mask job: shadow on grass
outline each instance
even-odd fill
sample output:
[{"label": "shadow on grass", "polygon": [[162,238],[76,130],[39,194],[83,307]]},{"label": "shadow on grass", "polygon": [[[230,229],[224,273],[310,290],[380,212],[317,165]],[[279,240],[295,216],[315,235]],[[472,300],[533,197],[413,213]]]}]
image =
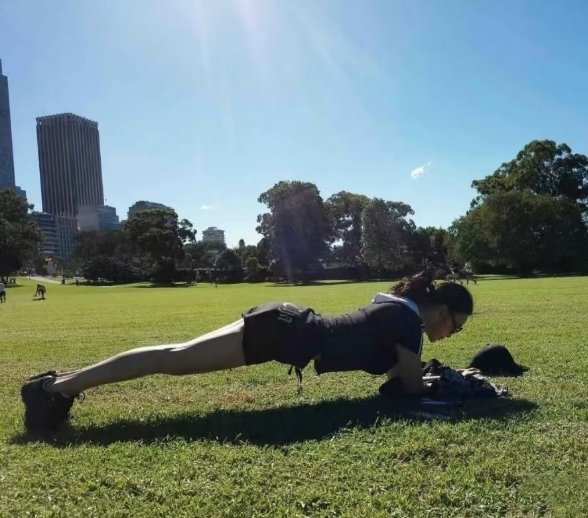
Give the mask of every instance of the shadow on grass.
[{"label": "shadow on grass", "polygon": [[[180,439],[189,441],[206,440],[235,444],[248,443],[266,446],[277,446],[313,440],[328,440],[340,431],[353,428],[366,429],[376,427],[384,420],[388,419],[405,421],[408,425],[422,422],[431,418],[431,414],[419,415],[420,405],[399,402],[376,396],[367,398],[332,400],[313,404],[258,410],[217,410],[205,415],[177,414],[173,416],[144,419],[121,419],[102,426],[71,427],[51,437],[44,437],[44,441],[57,447],[92,444],[105,446],[118,442],[139,442],[143,444]],[[483,418],[497,420],[505,420],[514,415],[528,413],[537,408],[537,404],[521,399],[485,399],[481,400],[471,400],[463,406],[438,414],[444,421],[457,422],[462,420]],[[12,444],[24,444],[39,440],[39,438],[23,434],[12,438]]]},{"label": "shadow on grass", "polygon": [[587,277],[586,273],[579,272],[575,273],[548,273],[522,274],[492,274],[486,275],[482,274],[476,277],[477,281],[511,280],[534,279],[560,278],[565,277]]},{"label": "shadow on grass", "polygon": [[175,283],[156,283],[144,284],[132,286],[134,288],[140,289],[163,288],[185,288],[196,287],[198,283],[189,284],[185,282],[179,282]]},{"label": "shadow on grass", "polygon": [[369,279],[361,280],[351,279],[347,280],[343,279],[341,280],[320,280],[291,283],[285,281],[283,282],[275,282],[271,283],[266,286],[271,288],[278,287],[293,287],[316,286],[330,286],[346,284],[364,284],[388,282],[392,284],[399,279]]}]

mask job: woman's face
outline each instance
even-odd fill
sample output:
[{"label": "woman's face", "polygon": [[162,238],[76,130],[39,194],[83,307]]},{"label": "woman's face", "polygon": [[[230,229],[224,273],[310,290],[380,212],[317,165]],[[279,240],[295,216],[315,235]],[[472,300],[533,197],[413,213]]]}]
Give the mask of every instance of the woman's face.
[{"label": "woman's face", "polygon": [[424,329],[430,341],[433,342],[446,338],[460,331],[463,327],[468,319],[468,315],[463,313],[452,313],[446,305],[439,305],[429,308],[422,312],[422,316],[424,324]]}]

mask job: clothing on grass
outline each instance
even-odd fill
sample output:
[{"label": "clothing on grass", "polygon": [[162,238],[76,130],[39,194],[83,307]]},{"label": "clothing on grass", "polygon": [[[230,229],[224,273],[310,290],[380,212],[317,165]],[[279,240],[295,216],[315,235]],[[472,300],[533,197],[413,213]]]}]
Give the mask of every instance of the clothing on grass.
[{"label": "clothing on grass", "polygon": [[[464,376],[462,371],[453,369],[443,364],[438,359],[432,359],[422,365],[423,382],[425,391],[419,398],[423,396],[446,401],[459,401],[471,398],[492,398],[508,396],[508,388],[494,383],[480,373],[468,373]],[[392,378],[381,385],[379,391],[382,396],[393,398],[405,398],[406,396],[401,380],[397,378]]]}]

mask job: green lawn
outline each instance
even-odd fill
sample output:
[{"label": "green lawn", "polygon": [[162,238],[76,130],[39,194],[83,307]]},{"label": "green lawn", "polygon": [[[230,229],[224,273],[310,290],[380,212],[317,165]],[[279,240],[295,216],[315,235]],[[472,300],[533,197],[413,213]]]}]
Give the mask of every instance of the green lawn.
[{"label": "green lawn", "polygon": [[472,287],[477,312],[463,332],[450,339],[425,347],[424,358],[436,357],[454,367],[464,367],[476,349],[489,341],[508,344],[516,359],[532,369],[521,378],[497,379],[511,388],[513,399],[471,403],[449,421],[417,419],[375,396],[383,378],[357,373],[314,376],[311,365],[305,371],[303,393],[297,396],[295,376],[287,376],[287,366],[271,364],[199,376],[177,377],[156,376],[90,390],[81,404],[74,404],[72,426],[49,443],[32,442],[23,435],[19,388],[25,377],[43,370],[75,368],[135,346],[184,341],[240,317],[240,312],[260,302],[282,299],[309,305],[324,314],[357,309],[389,283],[348,283],[295,287],[264,285],[200,285],[190,288],[94,287],[48,284],[47,301],[33,301],[34,281],[19,278],[20,286],[8,289],[8,303],[0,306],[0,398],[3,417],[0,421],[0,516],[337,516],[588,516],[588,277],[563,277],[522,280],[487,278]]}]

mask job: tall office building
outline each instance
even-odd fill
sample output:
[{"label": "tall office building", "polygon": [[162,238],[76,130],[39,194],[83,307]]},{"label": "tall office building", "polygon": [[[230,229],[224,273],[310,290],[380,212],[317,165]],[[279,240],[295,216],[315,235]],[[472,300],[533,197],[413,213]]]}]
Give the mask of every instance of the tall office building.
[{"label": "tall office building", "polygon": [[37,137],[43,211],[58,216],[77,217],[81,207],[96,207],[104,205],[104,201],[98,123],[70,113],[37,117]]},{"label": "tall office building", "polygon": [[203,230],[202,235],[202,241],[206,242],[215,241],[225,243],[224,230],[219,229],[216,227],[208,227],[207,229]]},{"label": "tall office building", "polygon": [[9,100],[8,81],[7,77],[2,74],[2,64],[0,59],[0,188],[15,188],[15,179],[13,155],[11,124]]},{"label": "tall office building", "polygon": [[127,216],[129,219],[137,213],[143,211],[153,209],[172,209],[164,204],[154,202],[146,201],[138,201],[129,207]]},{"label": "tall office building", "polygon": [[40,252],[45,256],[49,256],[53,257],[62,255],[59,246],[59,240],[57,224],[55,216],[50,214],[35,212],[32,215],[36,222],[42,234],[43,238],[40,248]]},{"label": "tall office building", "polygon": [[100,206],[98,207],[81,207],[77,217],[78,230],[83,231],[94,231],[117,230],[121,230],[121,225],[115,208],[110,206]]}]

